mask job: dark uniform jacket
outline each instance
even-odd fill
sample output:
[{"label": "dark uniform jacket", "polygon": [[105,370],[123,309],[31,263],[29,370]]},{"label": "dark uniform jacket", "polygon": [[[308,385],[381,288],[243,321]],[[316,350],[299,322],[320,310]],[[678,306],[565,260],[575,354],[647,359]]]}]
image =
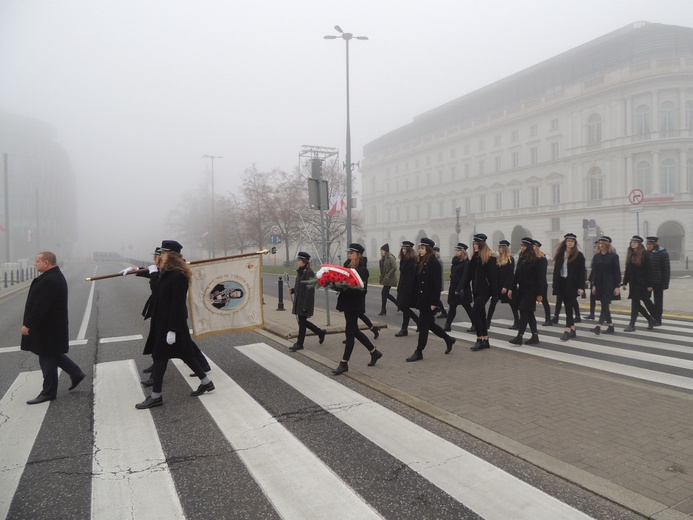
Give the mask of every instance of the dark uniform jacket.
[{"label": "dark uniform jacket", "polygon": [[309,287],[306,281],[313,279],[315,275],[313,271],[310,267],[298,268],[293,292],[294,298],[292,309],[292,313],[296,315],[310,317],[313,315],[314,311],[315,292],[314,287]]},{"label": "dark uniform jacket", "polygon": [[406,309],[411,306],[414,296],[414,291],[416,278],[417,260],[414,258],[400,260],[400,275],[399,282],[397,286],[397,306],[401,309]]},{"label": "dark uniform jacket", "polygon": [[68,289],[66,280],[59,267],[55,266],[43,273],[32,281],[27,298],[23,319],[23,325],[29,329],[29,335],[21,337],[21,350],[29,351],[41,356],[53,356],[68,353],[69,347],[68,302]]},{"label": "dark uniform jacket", "polygon": [[515,267],[514,257],[510,256],[509,261],[503,265],[498,265],[498,295],[501,302],[506,303],[510,303],[510,300],[506,294],[501,294],[502,289],[508,290],[511,286],[514,275]]},{"label": "dark uniform jacket", "polygon": [[[156,359],[162,359],[179,358],[185,355],[192,355],[193,349],[187,321],[187,295],[189,283],[187,278],[182,272],[175,270],[159,271],[159,284],[153,307],[151,330],[153,345],[152,356]],[[170,346],[165,340],[169,331],[176,332],[176,342]]]},{"label": "dark uniform jacket", "polygon": [[474,253],[470,261],[470,266],[463,280],[463,285],[467,285],[471,281],[472,290],[475,298],[489,298],[494,294],[498,286],[498,268],[495,256],[491,256],[487,262],[483,264],[478,253]]},{"label": "dark uniform jacket", "polygon": [[595,298],[600,301],[610,301],[621,298],[614,295],[615,289],[621,285],[621,274],[618,254],[614,253],[597,253],[592,257],[591,269],[589,277],[590,286],[596,288]]},{"label": "dark uniform jacket", "polygon": [[442,288],[442,269],[440,261],[433,256],[421,266],[417,267],[416,274],[415,298],[412,306],[420,310],[425,309],[429,311],[431,306],[436,306],[440,300]]},{"label": "dark uniform jacket", "polygon": [[521,256],[516,267],[511,288],[512,292],[512,300],[515,301],[519,310],[532,311],[536,310],[536,302],[537,296],[547,293],[547,284],[545,267],[546,263],[537,258],[533,261],[527,261]]},{"label": "dark uniform jacket", "polygon": [[576,257],[567,264],[567,278],[561,276],[562,267],[564,262],[564,253],[557,254],[553,274],[553,287],[552,294],[574,298],[578,296],[577,291],[585,288],[586,276],[585,257],[579,250]]},{"label": "dark uniform jacket", "polygon": [[468,287],[462,287],[462,281],[466,272],[469,267],[470,262],[468,258],[464,260],[456,256],[453,255],[450,272],[450,282],[447,301],[448,305],[460,305],[465,302],[471,302],[471,292]]},{"label": "dark uniform jacket", "polygon": [[632,262],[627,263],[625,269],[623,284],[628,286],[629,293],[627,298],[641,300],[649,298],[650,293],[646,288],[653,287],[652,274],[650,259],[648,254],[643,254],[643,262],[639,266]]},{"label": "dark uniform jacket", "polygon": [[[367,267],[367,258],[362,257],[359,267],[356,269],[364,284],[364,288],[360,289],[356,288],[348,289],[339,292],[336,308],[338,311],[356,313],[360,314],[365,312],[365,300],[369,274]],[[348,267],[349,261],[344,263],[344,267]]]},{"label": "dark uniform jacket", "polygon": [[670,278],[670,259],[668,251],[663,247],[660,246],[657,250],[653,250],[649,255],[652,271],[652,280],[653,286],[660,287],[665,290],[669,288]]}]

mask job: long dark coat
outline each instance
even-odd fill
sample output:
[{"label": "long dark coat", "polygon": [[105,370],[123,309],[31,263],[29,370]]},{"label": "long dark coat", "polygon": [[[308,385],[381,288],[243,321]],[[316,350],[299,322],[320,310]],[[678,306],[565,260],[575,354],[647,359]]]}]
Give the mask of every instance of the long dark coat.
[{"label": "long dark coat", "polygon": [[508,290],[512,284],[515,268],[515,263],[514,258],[510,255],[509,262],[503,265],[498,265],[498,294],[499,298],[502,303],[510,303],[510,300],[506,294],[502,294],[502,288]]},{"label": "long dark coat", "polygon": [[306,281],[315,278],[313,270],[308,266],[303,268],[298,268],[293,293],[294,297],[292,309],[292,313],[299,316],[311,317],[314,313],[315,290],[314,287],[309,287]]},{"label": "long dark coat", "polygon": [[578,296],[577,291],[585,288],[586,277],[585,258],[582,252],[578,251],[577,255],[572,261],[568,262],[567,269],[567,278],[562,278],[561,273],[564,260],[564,252],[556,257],[556,261],[554,265],[552,294],[561,296],[574,298]]},{"label": "long dark coat", "polygon": [[650,293],[646,288],[653,287],[652,272],[649,255],[646,252],[643,256],[643,262],[639,266],[632,262],[626,264],[623,283],[628,285],[628,298],[641,300],[649,298]]},{"label": "long dark coat", "polygon": [[615,297],[614,290],[621,285],[621,274],[618,254],[609,252],[604,254],[600,253],[595,254],[592,259],[590,275],[589,276],[590,286],[596,288],[595,298],[600,301],[611,301],[615,299],[620,299],[620,297]]},{"label": "long dark coat", "polygon": [[472,290],[475,298],[479,297],[487,299],[494,295],[498,285],[498,268],[495,256],[491,256],[485,264],[482,263],[480,255],[475,252],[470,261],[470,266],[462,282],[465,285],[471,282]]},{"label": "long dark coat", "polygon": [[[187,307],[186,302],[189,283],[187,278],[182,272],[175,270],[159,271],[159,282],[157,295],[153,307],[151,330],[153,337],[153,346],[152,355],[154,359],[162,359],[179,358],[183,356],[193,354],[193,348],[187,321]],[[168,331],[176,332],[176,342],[170,346],[166,341]]]},{"label": "long dark coat", "polygon": [[397,306],[401,309],[406,309],[410,307],[414,296],[414,291],[416,280],[416,275],[417,263],[415,258],[408,259],[400,259],[400,275],[397,287]]},{"label": "long dark coat", "polygon": [[[151,273],[147,271],[146,272],[138,273],[135,276],[148,278],[150,287],[150,295],[145,304],[142,311],[142,317],[146,320],[152,317],[155,307],[158,295],[159,277],[159,273],[158,271]],[[144,346],[143,355],[149,355],[153,352],[154,344],[154,337],[152,323],[150,320],[150,329]]]},{"label": "long dark coat", "polygon": [[23,325],[29,329],[29,334],[21,337],[21,350],[30,351],[39,356],[53,356],[68,353],[69,349],[68,298],[68,287],[64,276],[59,267],[55,266],[43,273],[32,281],[26,301],[23,319]]},{"label": "long dark coat", "polygon": [[463,260],[457,256],[453,256],[451,264],[450,275],[450,282],[447,301],[448,305],[460,305],[472,301],[470,287],[462,287],[461,283],[468,268],[470,262],[468,258]]},{"label": "long dark coat", "polygon": [[[364,289],[347,289],[339,292],[336,308],[340,312],[365,313],[365,300],[369,274],[367,266],[367,259],[363,256],[359,266],[356,270],[364,283]],[[347,268],[348,261],[343,265]]]},{"label": "long dark coat", "polygon": [[430,307],[439,304],[442,287],[442,267],[440,261],[433,255],[428,261],[418,267],[416,271],[416,282],[414,300],[412,306],[420,310],[425,309],[430,312]]},{"label": "long dark coat", "polygon": [[537,296],[547,293],[547,286],[545,265],[538,257],[533,261],[527,261],[520,257],[516,267],[511,288],[512,292],[512,300],[516,302],[518,309],[532,312],[536,310],[536,302]]},{"label": "long dark coat", "polygon": [[653,286],[660,286],[665,290],[669,288],[670,278],[670,259],[669,254],[665,248],[659,245],[659,248],[649,253],[648,251],[652,269]]}]

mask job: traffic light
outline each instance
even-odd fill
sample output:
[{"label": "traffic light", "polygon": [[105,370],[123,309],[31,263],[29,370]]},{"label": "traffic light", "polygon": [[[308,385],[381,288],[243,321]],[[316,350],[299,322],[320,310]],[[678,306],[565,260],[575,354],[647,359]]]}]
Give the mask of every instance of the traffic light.
[{"label": "traffic light", "polygon": [[322,176],[322,160],[318,158],[315,158],[311,160],[311,177],[314,179],[320,179]]},{"label": "traffic light", "polygon": [[276,254],[277,250],[277,247],[275,246],[274,245],[271,249],[271,254]]}]

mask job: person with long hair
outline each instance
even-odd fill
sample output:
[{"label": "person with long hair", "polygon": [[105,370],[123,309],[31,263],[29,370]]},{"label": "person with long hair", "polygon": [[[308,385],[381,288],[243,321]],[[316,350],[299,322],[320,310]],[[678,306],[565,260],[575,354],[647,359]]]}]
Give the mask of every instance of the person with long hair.
[{"label": "person with long hair", "polygon": [[648,330],[652,330],[657,322],[653,317],[655,310],[654,305],[650,299],[650,295],[653,289],[652,272],[650,258],[643,244],[643,238],[635,234],[631,239],[626,255],[626,262],[623,283],[624,289],[628,289],[631,302],[631,312],[629,325],[625,328],[623,332],[632,332],[636,330],[635,325],[638,313],[642,314],[648,322]]},{"label": "person with long hair", "polygon": [[151,327],[153,332],[153,346],[152,355],[154,362],[152,375],[153,383],[152,393],[143,402],[136,404],[136,409],[146,409],[163,405],[162,391],[163,381],[169,358],[180,358],[189,366],[200,380],[200,386],[189,395],[198,396],[214,390],[214,385],[194,356],[192,342],[187,321],[187,294],[192,272],[180,253],[182,246],[177,241],[163,240],[161,247],[161,256],[159,266],[159,284],[153,307]]},{"label": "person with long hair", "polygon": [[403,337],[408,335],[408,327],[410,318],[417,326],[419,322],[418,317],[411,309],[411,303],[413,298],[416,280],[417,255],[414,250],[414,243],[406,240],[401,243],[401,247],[399,255],[399,265],[400,275],[397,287],[397,296],[396,301],[398,308],[403,313],[403,319],[401,329],[395,335],[395,337]]},{"label": "person with long hair", "polygon": [[498,277],[498,283],[497,298],[492,297],[487,313],[487,325],[490,329],[493,315],[498,301],[509,304],[513,317],[513,326],[518,329],[519,325],[519,315],[513,301],[508,297],[507,292],[511,284],[514,275],[515,263],[510,251],[510,242],[506,240],[500,240],[497,253]]},{"label": "person with long hair", "polygon": [[577,336],[573,312],[575,308],[578,296],[583,295],[586,279],[585,259],[577,244],[577,236],[572,233],[567,233],[555,249],[553,261],[554,266],[553,275],[553,293],[556,297],[556,302],[560,297],[565,307],[566,317],[566,323],[565,330],[560,339],[566,341]]},{"label": "person with long hair", "polygon": [[462,283],[464,286],[471,281],[473,297],[472,314],[472,326],[476,333],[477,339],[471,350],[475,351],[490,348],[486,312],[486,304],[498,286],[498,271],[496,259],[491,248],[486,243],[487,235],[483,233],[478,233],[473,236],[473,247],[474,251],[470,263],[470,267]]},{"label": "person with long hair", "polygon": [[289,288],[289,293],[294,296],[292,308],[292,313],[297,316],[298,326],[298,335],[297,340],[293,346],[288,349],[293,352],[303,349],[307,329],[311,330],[318,337],[320,345],[324,342],[326,331],[318,327],[307,319],[313,315],[314,311],[315,292],[314,287],[309,287],[306,282],[316,277],[310,266],[310,261],[311,255],[302,251],[297,254],[297,274],[293,288]]},{"label": "person with long hair", "polygon": [[413,305],[419,309],[419,321],[418,325],[419,331],[416,351],[405,360],[409,362],[419,361],[423,359],[423,350],[425,349],[430,331],[443,339],[446,344],[445,354],[449,354],[456,339],[448,335],[435,321],[434,315],[439,303],[442,289],[442,267],[439,260],[435,256],[434,246],[435,242],[429,238],[422,238],[418,247],[419,257],[416,274],[416,281]]},{"label": "person with long hair", "polygon": [[[596,307],[596,296],[591,290],[590,282],[588,275],[588,280],[586,286],[589,290],[589,314],[585,318],[585,320],[589,320],[591,321],[596,319],[595,313]],[[595,240],[593,247],[593,256],[599,253],[599,240]]]},{"label": "person with long hair", "polygon": [[612,245],[612,239],[605,235],[599,238],[599,252],[593,256],[589,278],[591,291],[595,296],[596,300],[600,302],[600,313],[597,326],[589,330],[598,335],[602,332],[600,327],[606,323],[607,327],[603,334],[616,334],[610,311],[610,304],[613,299],[620,299],[621,274],[620,270],[619,257]]},{"label": "person with long hair", "polygon": [[381,257],[379,262],[380,276],[380,284],[382,285],[381,296],[381,312],[377,315],[382,316],[386,315],[386,306],[388,299],[396,303],[396,301],[390,294],[391,287],[397,287],[397,260],[394,255],[390,252],[389,244],[385,243],[380,250]]},{"label": "person with long hair", "polygon": [[451,331],[451,324],[455,320],[458,306],[461,305],[465,310],[470,320],[472,311],[471,305],[472,299],[471,290],[462,286],[462,281],[470,264],[469,258],[467,254],[468,246],[460,242],[455,247],[455,254],[452,259],[450,273],[450,282],[447,301],[449,308],[444,331],[448,332]]},{"label": "person with long hair", "polygon": [[[542,326],[552,326],[553,322],[551,318],[551,310],[548,295],[548,284],[545,284],[545,291],[542,295],[541,303],[543,307],[545,315],[545,320]],[[548,269],[548,259],[541,249],[542,243],[534,238],[534,251],[537,259],[540,263],[546,275]]]},{"label": "person with long hair", "polygon": [[345,329],[346,341],[343,356],[337,368],[332,373],[338,375],[348,371],[348,364],[356,339],[367,348],[370,354],[370,361],[367,366],[374,366],[383,355],[358,328],[358,322],[359,316],[365,313],[365,298],[369,275],[366,263],[363,259],[364,247],[357,243],[352,243],[347,247],[348,259],[344,266],[355,270],[363,282],[364,288],[350,288],[340,291],[337,301],[336,309],[344,313],[346,324]]},{"label": "person with long hair", "polygon": [[519,346],[523,344],[523,337],[528,325],[531,332],[531,339],[524,341],[525,345],[539,344],[539,340],[535,312],[537,302],[542,302],[543,296],[547,291],[546,269],[543,263],[536,255],[535,242],[531,237],[522,238],[520,253],[511,287],[508,293],[509,298],[515,300],[520,316],[520,322],[517,336],[509,341],[511,344]]},{"label": "person with long hair", "polygon": [[653,287],[652,294],[654,302],[654,308],[653,317],[656,321],[655,326],[661,326],[662,324],[664,291],[669,288],[670,278],[670,258],[667,250],[659,244],[659,238],[656,236],[648,236],[646,239],[646,245],[649,255],[652,269]]}]

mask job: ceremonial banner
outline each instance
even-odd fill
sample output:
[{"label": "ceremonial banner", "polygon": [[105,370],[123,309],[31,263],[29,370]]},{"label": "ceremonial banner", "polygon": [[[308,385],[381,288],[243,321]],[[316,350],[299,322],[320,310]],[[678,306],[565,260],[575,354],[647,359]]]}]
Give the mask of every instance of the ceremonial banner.
[{"label": "ceremonial banner", "polygon": [[192,278],[189,296],[193,333],[196,339],[229,332],[248,330],[262,327],[264,323],[262,300],[262,285],[261,281],[262,265],[261,252],[232,258],[191,262]]}]

